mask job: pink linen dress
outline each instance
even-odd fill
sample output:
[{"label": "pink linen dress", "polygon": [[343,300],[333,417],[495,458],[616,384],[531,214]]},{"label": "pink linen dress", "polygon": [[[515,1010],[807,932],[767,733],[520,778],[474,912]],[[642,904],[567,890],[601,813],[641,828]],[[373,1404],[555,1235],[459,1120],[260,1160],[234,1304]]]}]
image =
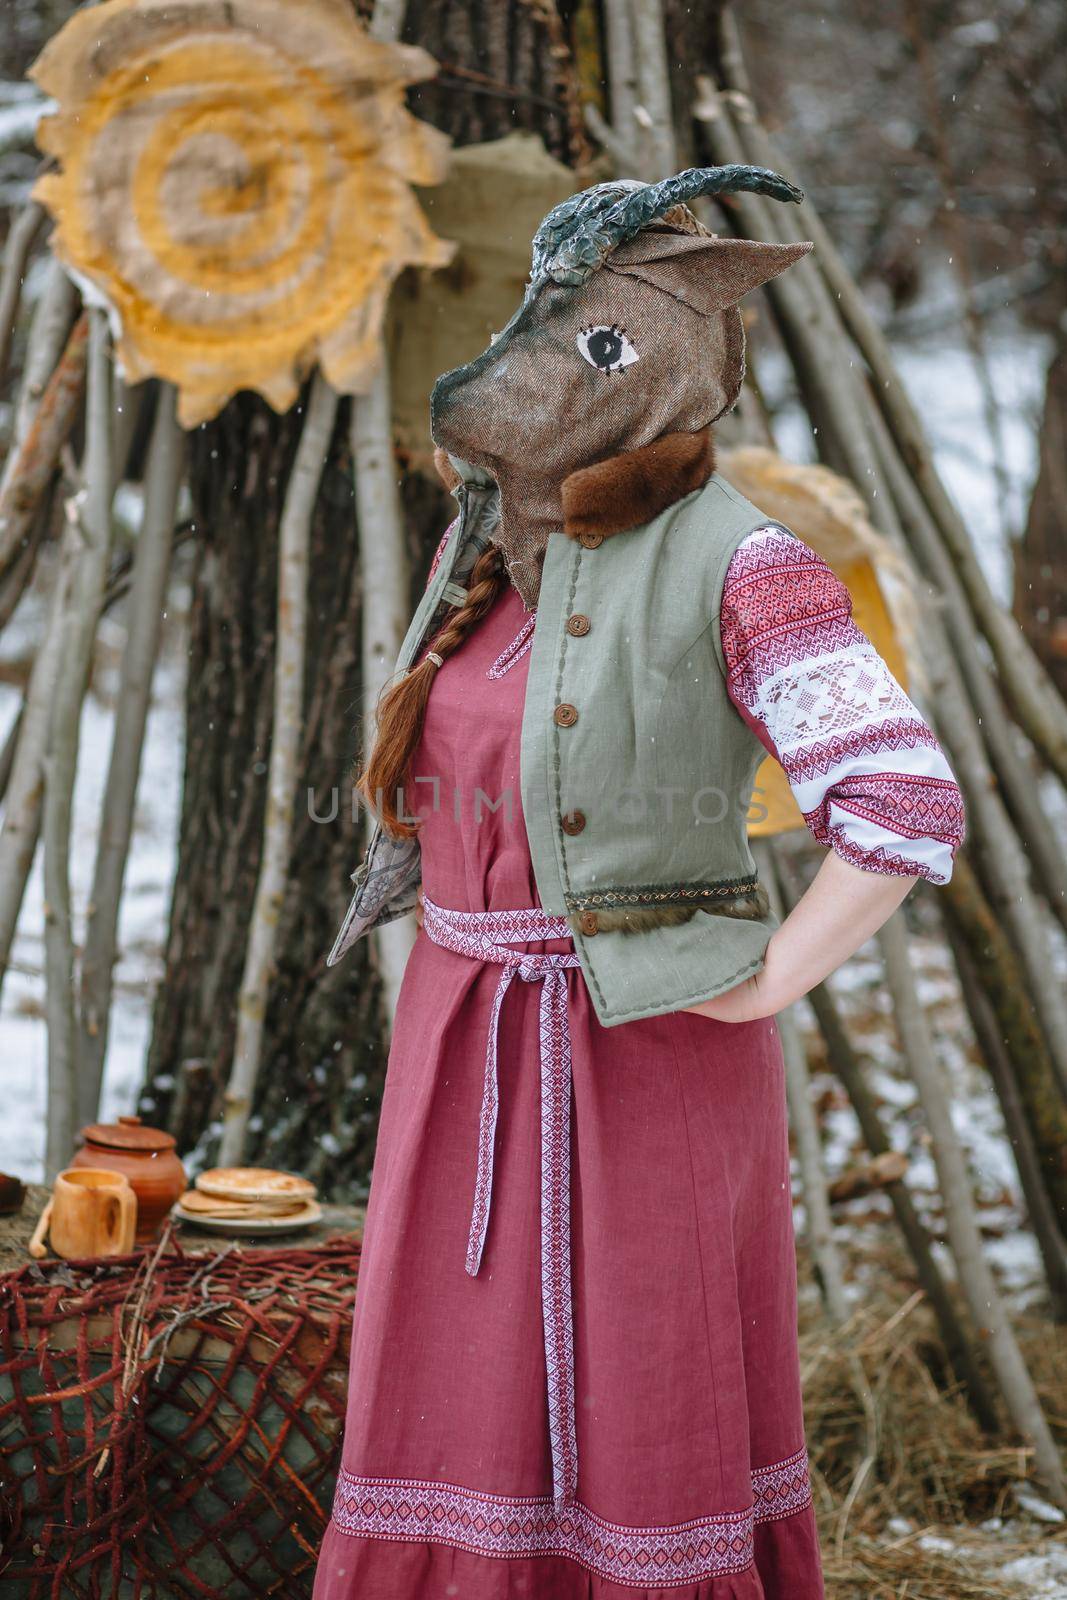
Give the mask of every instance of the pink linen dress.
[{"label": "pink linen dress", "polygon": [[[434,943],[422,929],[410,957],[397,1007],[359,1275],[342,1471],[317,1571],[314,1600],[821,1600],[823,1592],[804,1441],[797,1350],[795,1261],[782,1057],[773,1020],[735,1026],[680,1012],[605,1028],[596,1019],[580,968],[564,970],[571,1050],[570,1229],[576,1495],[567,1506],[554,1501],[542,1303],[540,1039],[540,981],[512,981],[498,1012],[499,1092],[491,1207],[478,1276],[464,1270],[476,1180],[487,1039],[502,968]],[[437,671],[415,766],[425,895],[438,906],[477,913],[539,906],[520,804],[519,747],[532,621],[510,585],[461,648]],[[525,947],[536,952],[573,950],[568,939]]]}]

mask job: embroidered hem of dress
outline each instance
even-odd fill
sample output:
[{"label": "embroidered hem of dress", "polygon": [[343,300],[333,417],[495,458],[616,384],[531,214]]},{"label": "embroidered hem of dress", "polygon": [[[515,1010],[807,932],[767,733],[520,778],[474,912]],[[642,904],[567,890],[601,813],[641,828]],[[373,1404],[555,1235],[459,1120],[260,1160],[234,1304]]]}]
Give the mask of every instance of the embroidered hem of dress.
[{"label": "embroidered hem of dress", "polygon": [[577,1501],[560,1512],[549,1497],[521,1498],[489,1495],[447,1483],[356,1476],[341,1468],[332,1511],[332,1523],[343,1535],[447,1545],[479,1555],[507,1559],[565,1555],[604,1579],[630,1584],[651,1580],[659,1587],[676,1587],[745,1571],[753,1562],[755,1525],[789,1518],[811,1506],[811,1491],[806,1452],[802,1449],[785,1461],[752,1471],[752,1506],[663,1527],[629,1527],[608,1522]]}]

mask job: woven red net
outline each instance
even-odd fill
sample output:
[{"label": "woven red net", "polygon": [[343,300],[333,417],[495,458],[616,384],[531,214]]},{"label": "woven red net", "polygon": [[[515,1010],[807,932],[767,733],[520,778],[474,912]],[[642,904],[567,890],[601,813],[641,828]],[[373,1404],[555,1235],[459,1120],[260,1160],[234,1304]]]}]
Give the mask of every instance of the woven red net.
[{"label": "woven red net", "polygon": [[328,1515],[344,1413],[348,1350],[359,1247],[353,1238],[335,1239],[313,1248],[185,1254],[168,1233],[158,1248],[110,1262],[31,1264],[0,1280],[0,1571],[6,1600],[128,1595],[129,1600],[310,1594],[317,1549]]}]

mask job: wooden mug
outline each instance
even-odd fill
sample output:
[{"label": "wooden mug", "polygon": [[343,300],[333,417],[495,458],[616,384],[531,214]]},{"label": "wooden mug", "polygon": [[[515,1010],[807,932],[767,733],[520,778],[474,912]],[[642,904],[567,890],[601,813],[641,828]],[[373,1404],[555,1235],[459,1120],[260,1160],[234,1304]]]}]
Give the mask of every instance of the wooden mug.
[{"label": "wooden mug", "polygon": [[105,1169],[71,1169],[57,1175],[52,1198],[49,1236],[53,1252],[66,1259],[92,1258],[126,1254],[133,1250],[137,1218],[137,1200],[130,1183],[122,1173]]}]

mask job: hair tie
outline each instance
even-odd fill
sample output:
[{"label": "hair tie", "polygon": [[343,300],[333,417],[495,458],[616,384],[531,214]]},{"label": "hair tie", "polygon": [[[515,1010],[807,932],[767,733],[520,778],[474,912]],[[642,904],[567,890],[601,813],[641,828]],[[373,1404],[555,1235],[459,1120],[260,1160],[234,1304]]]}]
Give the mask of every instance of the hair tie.
[{"label": "hair tie", "polygon": [[434,663],[439,668],[443,666],[444,662],[442,656],[433,650],[427,652],[426,659]]}]

